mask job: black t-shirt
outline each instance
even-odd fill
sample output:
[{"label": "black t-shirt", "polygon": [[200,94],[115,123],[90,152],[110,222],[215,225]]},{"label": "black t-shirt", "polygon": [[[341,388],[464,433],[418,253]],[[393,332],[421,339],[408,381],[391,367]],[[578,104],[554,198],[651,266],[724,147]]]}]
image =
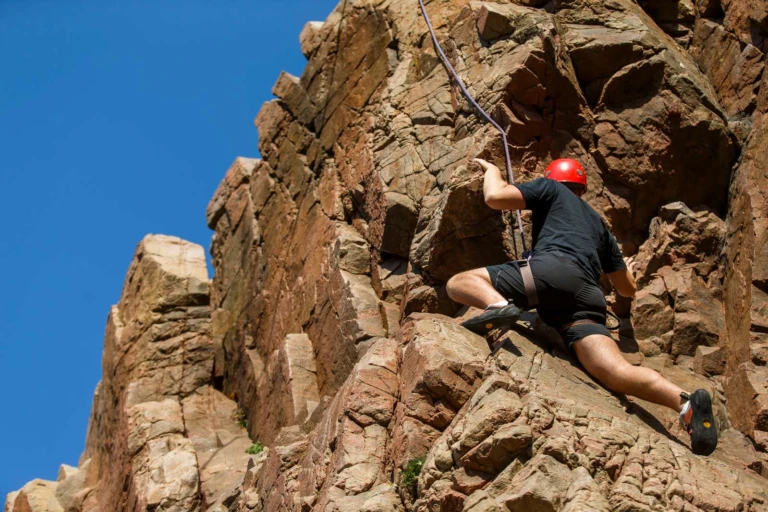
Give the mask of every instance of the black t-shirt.
[{"label": "black t-shirt", "polygon": [[532,254],[559,252],[574,257],[587,276],[597,283],[602,273],[610,273],[627,267],[615,239],[598,213],[585,201],[580,198],[563,184],[547,178],[539,178],[530,182],[516,185],[526,200],[526,209],[532,210],[533,218],[533,239]]}]

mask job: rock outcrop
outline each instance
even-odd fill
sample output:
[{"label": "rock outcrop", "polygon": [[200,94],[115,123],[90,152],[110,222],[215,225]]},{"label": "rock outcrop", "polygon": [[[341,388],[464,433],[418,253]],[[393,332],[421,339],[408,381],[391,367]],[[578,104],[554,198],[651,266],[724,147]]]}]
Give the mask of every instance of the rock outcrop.
[{"label": "rock outcrop", "polygon": [[614,337],[630,363],[654,368],[685,389],[707,388],[714,398],[721,446],[709,459],[693,456],[673,410],[610,393],[585,374],[555,336],[531,313],[515,329],[494,334],[503,347],[492,355],[487,342],[457,325],[466,311],[446,297],[445,282],[457,272],[519,257],[520,237],[511,233],[512,216],[489,209],[482,198],[482,177],[470,163],[475,156],[503,163],[501,137],[476,117],[436,57],[416,0],[346,0],[323,22],[309,22],[299,36],[308,64],[301,78],[282,73],[256,119],[261,159],[236,158],[206,211],[215,274],[209,283],[202,248],[175,238],[150,235],[138,246],[120,301],[108,318],[101,383],[96,391],[85,451],[78,468],[63,467],[58,482],[34,481],[7,498],[6,511],[274,511],[729,510],[768,511],[768,159],[768,88],[763,71],[768,12],[760,0],[525,0],[503,1],[433,0],[426,5],[446,52],[476,98],[507,131],[518,180],[534,179],[553,157],[572,156],[584,162],[590,177],[589,203],[607,220],[626,254],[637,256],[640,290],[633,303],[610,295],[610,307],[625,320]]}]

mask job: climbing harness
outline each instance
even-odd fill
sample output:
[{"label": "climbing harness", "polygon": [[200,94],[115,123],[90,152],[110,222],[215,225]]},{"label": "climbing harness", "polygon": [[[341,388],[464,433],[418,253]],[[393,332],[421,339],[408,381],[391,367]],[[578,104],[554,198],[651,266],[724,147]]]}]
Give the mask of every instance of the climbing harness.
[{"label": "climbing harness", "polygon": [[[455,82],[459,87],[467,100],[488,123],[498,130],[502,137],[505,154],[506,165],[510,184],[515,184],[514,178],[506,133],[502,127],[496,122],[489,115],[477,102],[469,92],[467,88],[445,54],[437,38],[436,34],[426,10],[423,0],[419,0],[420,7],[431,36],[435,48],[441,60],[452,76]],[[520,210],[516,211],[517,220],[523,247],[523,254],[526,259],[529,258],[524,235]],[[526,290],[528,290],[528,284],[526,284]],[[532,283],[532,274],[531,276],[531,285]]]},{"label": "climbing harness", "polygon": [[528,302],[529,307],[532,308],[536,307],[539,303],[537,292],[534,279],[529,260],[525,259],[518,261],[518,264],[520,271]]}]

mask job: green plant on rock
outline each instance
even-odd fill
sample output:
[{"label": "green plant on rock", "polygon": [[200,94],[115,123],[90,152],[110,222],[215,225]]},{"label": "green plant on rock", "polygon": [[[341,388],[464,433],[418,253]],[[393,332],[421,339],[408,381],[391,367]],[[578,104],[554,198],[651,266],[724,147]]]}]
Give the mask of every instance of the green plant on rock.
[{"label": "green plant on rock", "polygon": [[410,488],[416,485],[419,476],[425,461],[424,457],[416,458],[410,460],[401,474],[400,483],[400,488]]},{"label": "green plant on rock", "polygon": [[247,416],[244,410],[240,406],[235,413],[235,420],[242,429],[248,429],[248,423]]},{"label": "green plant on rock", "polygon": [[246,454],[256,455],[262,452],[264,448],[262,444],[258,441],[254,443],[246,450]]}]

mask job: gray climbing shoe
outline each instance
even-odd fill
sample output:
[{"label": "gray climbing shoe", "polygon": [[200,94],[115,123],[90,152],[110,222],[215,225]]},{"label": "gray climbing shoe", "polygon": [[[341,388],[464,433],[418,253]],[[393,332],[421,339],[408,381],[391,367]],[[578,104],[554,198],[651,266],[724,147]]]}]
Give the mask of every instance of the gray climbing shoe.
[{"label": "gray climbing shoe", "polygon": [[506,305],[508,306],[487,309],[481,314],[465,321],[460,325],[475,333],[484,336],[491,331],[500,327],[514,324],[520,317],[522,311],[513,304]]}]

